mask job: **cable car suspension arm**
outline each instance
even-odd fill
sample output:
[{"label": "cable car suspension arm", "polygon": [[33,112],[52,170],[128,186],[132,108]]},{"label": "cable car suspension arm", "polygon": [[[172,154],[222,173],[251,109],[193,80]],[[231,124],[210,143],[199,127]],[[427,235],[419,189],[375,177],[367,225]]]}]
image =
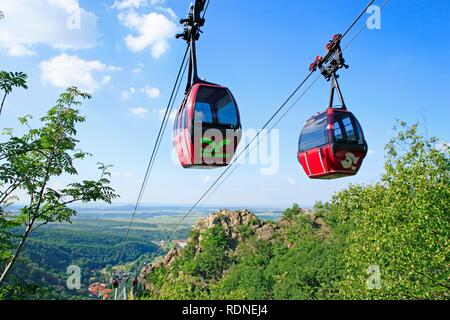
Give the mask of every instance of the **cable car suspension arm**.
[{"label": "cable car suspension arm", "polygon": [[208,0],[196,0],[195,4],[190,7],[189,12],[187,18],[180,20],[180,23],[184,25],[184,31],[181,33],[176,35],[176,38],[181,38],[189,44],[190,48],[190,56],[188,76],[188,80],[186,88],[186,92],[190,89],[193,84],[201,82],[198,76],[197,66],[196,49],[196,41],[200,38],[200,33],[202,32],[200,28],[204,26],[205,21],[204,16],[202,18],[201,13],[205,10],[205,6]]}]

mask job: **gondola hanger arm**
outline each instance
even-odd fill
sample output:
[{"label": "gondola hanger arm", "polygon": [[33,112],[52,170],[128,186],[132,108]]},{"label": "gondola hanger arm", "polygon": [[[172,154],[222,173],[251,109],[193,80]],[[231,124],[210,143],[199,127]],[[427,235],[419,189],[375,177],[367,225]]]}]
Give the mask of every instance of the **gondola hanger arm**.
[{"label": "gondola hanger arm", "polygon": [[195,4],[190,7],[188,14],[186,18],[180,20],[180,23],[184,25],[184,29],[182,33],[176,35],[176,38],[181,38],[189,44],[190,50],[189,68],[188,75],[188,79],[185,92],[188,92],[192,85],[197,83],[202,82],[198,76],[197,66],[196,47],[196,43],[199,39],[200,35],[202,32],[200,28],[205,25],[205,19],[200,14],[205,10],[206,0],[196,0]]},{"label": "gondola hanger arm", "polygon": [[328,108],[333,108],[333,104],[335,93],[336,92],[341,103],[341,109],[346,110],[346,105],[344,101],[343,97],[338,81],[339,77],[336,72],[342,68],[348,69],[349,67],[345,62],[345,61],[341,47],[341,42],[343,37],[340,33],[333,36],[333,39],[328,42],[325,48],[327,53],[324,57],[320,56],[317,56],[314,62],[310,64],[309,68],[310,72],[315,72],[318,68],[322,75],[327,81],[331,81],[330,96]]}]

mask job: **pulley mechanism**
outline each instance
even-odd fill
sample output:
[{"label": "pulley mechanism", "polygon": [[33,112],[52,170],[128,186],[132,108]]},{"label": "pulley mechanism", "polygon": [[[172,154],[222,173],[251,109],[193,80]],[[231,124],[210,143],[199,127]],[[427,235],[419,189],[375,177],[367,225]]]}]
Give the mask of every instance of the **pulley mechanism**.
[{"label": "pulley mechanism", "polygon": [[341,109],[346,109],[346,105],[343,98],[338,81],[339,76],[337,75],[337,71],[342,68],[348,69],[349,67],[345,62],[342,51],[341,46],[342,34],[336,34],[329,42],[326,46],[327,53],[325,57],[317,56],[314,62],[310,64],[309,70],[312,72],[316,71],[318,67],[321,73],[327,81],[331,81],[330,99],[328,107],[333,109],[334,94],[337,90],[338,97],[341,103]]}]

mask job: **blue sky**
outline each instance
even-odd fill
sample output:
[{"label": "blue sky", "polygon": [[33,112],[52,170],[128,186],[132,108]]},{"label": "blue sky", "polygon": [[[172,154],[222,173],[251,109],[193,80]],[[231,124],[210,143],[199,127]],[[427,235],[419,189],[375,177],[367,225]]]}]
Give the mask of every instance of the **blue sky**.
[{"label": "blue sky", "polygon": [[[80,179],[96,176],[96,161],[113,164],[113,186],[121,196],[119,203],[135,201],[160,122],[160,110],[165,108],[185,46],[183,42],[172,37],[179,27],[176,18],[186,16],[189,2],[178,0],[119,1],[55,0],[0,0],[0,10],[4,10],[5,18],[0,21],[0,45],[1,69],[27,72],[30,78],[28,91],[17,91],[8,99],[0,126],[18,128],[17,116],[32,114],[37,119],[53,104],[63,87],[74,84],[93,92],[93,99],[80,108],[88,120],[79,129],[80,147],[94,154],[92,159],[79,163]],[[298,135],[305,120],[326,107],[329,85],[321,78],[278,126],[280,141],[279,173],[265,177],[259,172],[264,165],[242,165],[210,200],[209,204],[234,205],[288,206],[294,202],[309,206],[316,200],[327,200],[335,191],[343,189],[350,183],[371,183],[378,179],[383,169],[384,145],[392,134],[396,119],[426,122],[428,133],[449,142],[448,121],[450,117],[448,79],[449,67],[445,60],[450,52],[449,20],[450,4],[447,0],[391,0],[381,14],[382,30],[366,30],[354,41],[345,53],[350,69],[341,72],[341,86],[348,106],[358,118],[364,129],[370,152],[358,176],[334,181],[311,181],[306,177],[296,159]],[[211,0],[204,32],[198,44],[199,73],[202,78],[228,86],[232,91],[239,105],[244,129],[259,129],[273,112],[307,74],[308,67],[316,55],[324,53],[324,45],[335,33],[343,32],[366,4],[367,0],[265,1]],[[195,202],[221,171],[185,170],[171,160],[171,130],[167,130],[143,202],[150,203],[190,204]],[[80,29],[68,29],[66,23],[74,9],[81,9]],[[56,187],[72,181],[65,176],[51,181]]]}]

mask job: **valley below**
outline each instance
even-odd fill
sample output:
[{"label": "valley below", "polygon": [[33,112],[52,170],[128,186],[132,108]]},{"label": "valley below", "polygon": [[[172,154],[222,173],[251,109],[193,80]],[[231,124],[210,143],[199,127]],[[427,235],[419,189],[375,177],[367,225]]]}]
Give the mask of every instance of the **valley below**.
[{"label": "valley below", "polygon": [[[32,299],[106,299],[111,298],[108,290],[98,292],[94,287],[100,285],[106,288],[111,288],[111,275],[118,267],[127,271],[131,277],[137,276],[142,267],[161,257],[170,249],[186,241],[191,230],[195,223],[209,214],[220,209],[219,207],[207,207],[199,208],[191,215],[174,231],[174,227],[189,208],[178,206],[143,206],[137,213],[130,229],[130,235],[121,261],[120,256],[123,249],[133,209],[132,205],[114,206],[76,209],[78,213],[71,223],[50,224],[36,230],[25,247],[23,253],[14,269],[12,280],[25,284],[20,295]],[[270,208],[254,208],[250,209],[261,219],[278,220],[283,210]],[[80,269],[80,289],[69,289],[66,282],[72,274],[67,270],[71,265]],[[170,239],[168,247],[164,244],[167,239]]]}]

